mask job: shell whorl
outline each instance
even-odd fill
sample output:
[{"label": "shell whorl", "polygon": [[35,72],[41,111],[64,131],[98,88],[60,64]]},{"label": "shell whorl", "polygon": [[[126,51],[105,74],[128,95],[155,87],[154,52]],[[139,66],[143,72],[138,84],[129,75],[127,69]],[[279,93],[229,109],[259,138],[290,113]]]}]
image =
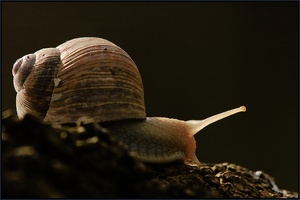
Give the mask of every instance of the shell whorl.
[{"label": "shell whorl", "polygon": [[19,117],[23,117],[25,114],[29,113],[41,119],[45,117],[47,110],[48,110],[54,85],[53,79],[56,75],[58,71],[61,64],[60,57],[60,53],[58,49],[52,48],[48,48],[46,49],[42,49],[38,51],[34,54],[30,54],[22,57],[21,59],[17,60],[13,67],[14,82],[14,86],[17,92],[16,102],[17,112]]},{"label": "shell whorl", "polygon": [[[97,122],[108,121],[113,121],[123,119],[146,119],[144,100],[144,94],[142,80],[137,67],[134,62],[126,52],[116,45],[104,39],[91,37],[77,38],[66,42],[54,48],[43,49],[18,60],[13,67],[14,83],[17,93],[17,111],[19,117],[23,117],[25,114],[30,113],[42,119],[46,122],[55,123],[74,123],[79,117],[86,116],[93,117]],[[22,64],[29,65],[23,68]],[[51,61],[45,61],[47,57]],[[39,110],[41,113],[34,113]],[[43,103],[38,103],[42,101],[43,96]]]}]

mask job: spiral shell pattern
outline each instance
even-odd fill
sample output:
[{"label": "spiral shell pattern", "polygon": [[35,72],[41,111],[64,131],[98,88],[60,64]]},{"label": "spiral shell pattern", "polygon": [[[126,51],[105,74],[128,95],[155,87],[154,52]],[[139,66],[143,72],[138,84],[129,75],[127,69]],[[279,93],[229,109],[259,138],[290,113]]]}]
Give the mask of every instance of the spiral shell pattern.
[{"label": "spiral shell pattern", "polygon": [[116,45],[102,38],[88,37],[83,38],[77,38],[66,42],[54,48],[50,48],[42,49],[32,54],[27,55],[17,60],[13,67],[14,85],[17,92],[17,113],[20,118],[27,114],[31,114],[41,119],[45,122],[58,123],[74,123],[80,117],[84,116],[93,117],[97,122],[111,121],[115,121],[123,119],[146,119],[144,100],[144,91],[141,76],[135,63],[125,51]]}]

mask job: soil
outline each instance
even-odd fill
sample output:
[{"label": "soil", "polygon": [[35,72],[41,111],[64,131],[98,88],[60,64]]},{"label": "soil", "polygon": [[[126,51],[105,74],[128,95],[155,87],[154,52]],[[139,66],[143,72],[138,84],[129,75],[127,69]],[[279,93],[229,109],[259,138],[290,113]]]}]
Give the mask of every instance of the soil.
[{"label": "soil", "polygon": [[271,176],[261,171],[252,171],[248,169],[234,164],[224,163],[199,167],[182,163],[156,164],[149,164],[140,162],[128,154],[126,146],[119,141],[99,125],[88,120],[75,124],[63,125],[50,125],[44,124],[30,116],[25,116],[24,120],[19,120],[16,116],[7,111],[2,114],[2,198],[283,198],[298,198],[298,193],[279,189]]}]

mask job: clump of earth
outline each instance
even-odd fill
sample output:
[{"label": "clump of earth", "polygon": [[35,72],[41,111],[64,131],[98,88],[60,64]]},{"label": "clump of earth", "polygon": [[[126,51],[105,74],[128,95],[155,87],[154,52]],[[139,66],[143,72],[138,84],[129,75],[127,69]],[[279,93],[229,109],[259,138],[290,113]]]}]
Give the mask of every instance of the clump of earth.
[{"label": "clump of earth", "polygon": [[13,114],[4,111],[2,118],[2,198],[9,198],[283,198],[298,198],[298,193],[279,189],[271,176],[261,171],[253,171],[237,165],[228,163],[222,163],[200,167],[177,162],[166,164],[149,164],[138,161],[127,152],[126,146],[106,130],[96,123],[84,121],[76,124],[60,125],[48,125],[42,123],[31,116],[27,115],[24,119],[20,120]]}]

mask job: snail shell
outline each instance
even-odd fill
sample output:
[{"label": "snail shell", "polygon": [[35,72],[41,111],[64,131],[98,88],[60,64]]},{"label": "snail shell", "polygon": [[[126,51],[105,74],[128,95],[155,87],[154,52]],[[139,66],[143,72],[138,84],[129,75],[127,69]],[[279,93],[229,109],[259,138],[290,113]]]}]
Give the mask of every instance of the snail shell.
[{"label": "snail shell", "polygon": [[104,39],[91,37],[84,37],[71,40],[64,43],[55,48],[47,48],[25,56],[16,61],[13,67],[14,83],[17,92],[16,103],[18,117],[23,118],[25,114],[31,114],[41,119],[45,122],[58,123],[74,123],[79,117],[86,116],[92,117],[98,122],[119,120],[122,119],[146,119],[144,100],[144,94],[142,80],[137,67],[134,62],[126,52],[116,45]]}]

